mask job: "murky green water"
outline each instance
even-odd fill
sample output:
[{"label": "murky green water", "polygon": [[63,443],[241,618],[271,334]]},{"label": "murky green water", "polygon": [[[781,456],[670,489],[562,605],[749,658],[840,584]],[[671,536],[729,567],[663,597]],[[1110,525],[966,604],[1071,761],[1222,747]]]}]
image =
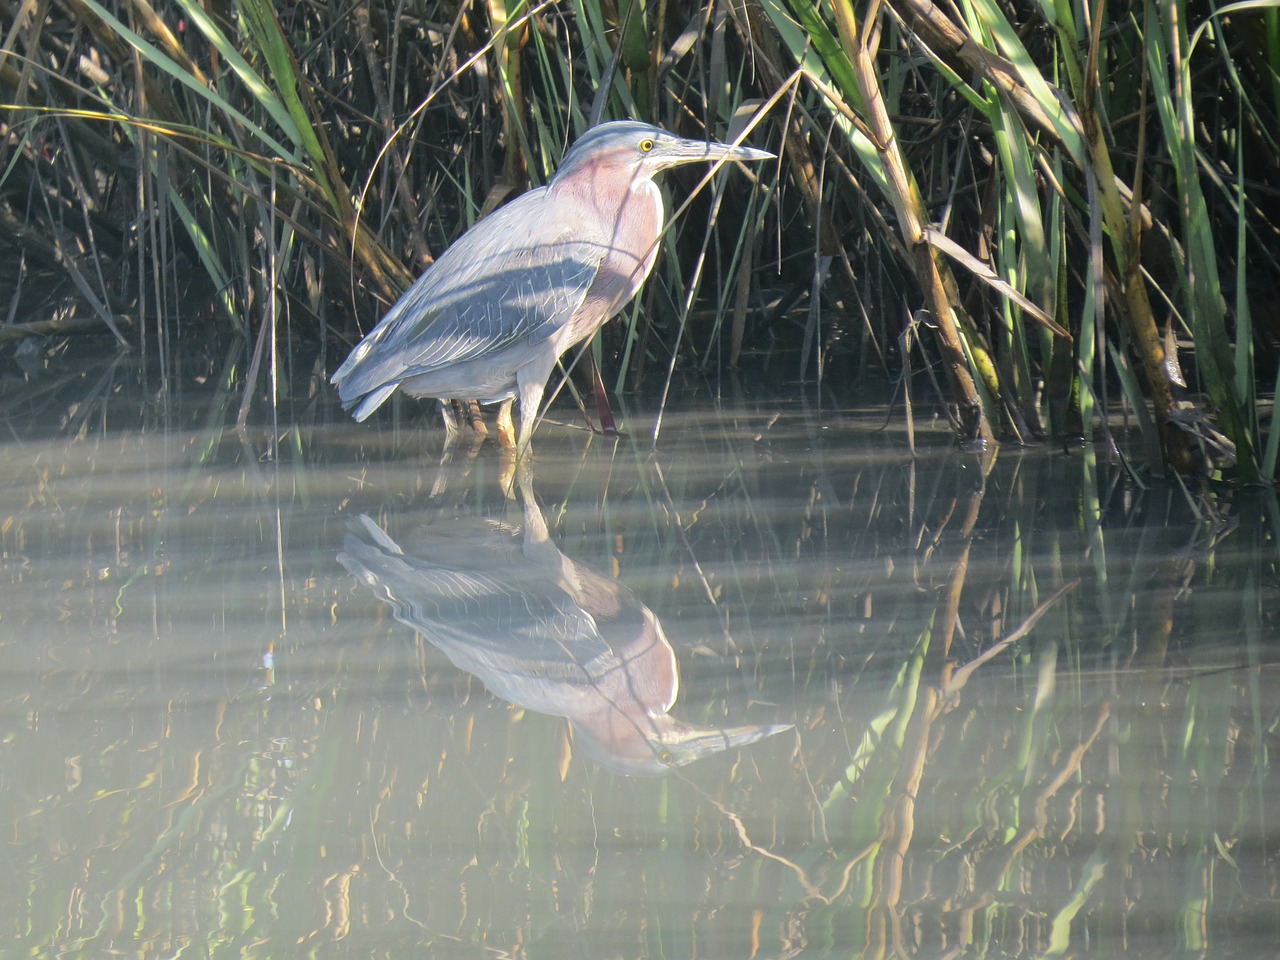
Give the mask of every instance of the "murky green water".
[{"label": "murky green water", "polygon": [[200,413],[140,432],[99,411],[62,429],[12,429],[0,465],[0,936],[29,956],[677,957],[1274,956],[1280,908],[1280,791],[1270,758],[1279,741],[1277,506],[1271,493],[1237,493],[1212,516],[1175,485],[1132,486],[1117,468],[1049,448],[980,458],[925,430],[912,458],[903,432],[877,430],[882,416],[759,401],[699,402],[671,409],[656,453],[649,453],[650,414],[631,414],[632,437],[614,443],[549,423],[538,433],[533,478],[503,494],[504,459],[492,446],[436,464],[437,424],[355,425],[323,406],[272,433],[210,434]]}]

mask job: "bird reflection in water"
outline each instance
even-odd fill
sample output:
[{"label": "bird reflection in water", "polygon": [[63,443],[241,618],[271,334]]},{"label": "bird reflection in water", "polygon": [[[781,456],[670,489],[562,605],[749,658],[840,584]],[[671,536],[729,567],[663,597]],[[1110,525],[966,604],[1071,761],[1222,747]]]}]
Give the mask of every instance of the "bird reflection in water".
[{"label": "bird reflection in water", "polygon": [[396,619],[421,633],[459,668],[478,677],[492,693],[520,707],[569,719],[577,745],[602,766],[629,775],[656,775],[719,752],[745,745],[791,728],[790,723],[716,728],[689,724],[669,715],[678,693],[679,677],[675,653],[655,615],[625,586],[566,557],[550,540],[545,521],[527,482],[520,483],[524,526],[492,519],[457,521],[421,529],[401,546],[367,516],[358,517],[337,560],[391,606]]}]

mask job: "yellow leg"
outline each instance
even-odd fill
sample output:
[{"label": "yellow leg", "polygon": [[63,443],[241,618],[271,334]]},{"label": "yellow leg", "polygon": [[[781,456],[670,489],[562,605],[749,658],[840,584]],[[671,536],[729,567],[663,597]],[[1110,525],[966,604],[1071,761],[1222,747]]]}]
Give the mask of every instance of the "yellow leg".
[{"label": "yellow leg", "polygon": [[487,437],[488,429],[483,419],[479,403],[474,400],[468,400],[460,403],[464,410],[466,420],[474,432],[480,437]]},{"label": "yellow leg", "polygon": [[445,400],[439,400],[440,409],[446,432],[446,446],[450,445],[456,438],[459,433],[459,426],[453,406],[451,401]]},{"label": "yellow leg", "polygon": [[497,426],[500,442],[504,448],[516,448],[516,436],[512,416],[513,397],[502,401],[497,418]]}]

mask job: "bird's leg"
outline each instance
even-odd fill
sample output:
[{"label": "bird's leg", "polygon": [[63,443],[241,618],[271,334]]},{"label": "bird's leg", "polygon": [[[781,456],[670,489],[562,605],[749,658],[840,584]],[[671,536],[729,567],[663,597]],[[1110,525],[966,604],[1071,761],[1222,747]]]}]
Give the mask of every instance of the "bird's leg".
[{"label": "bird's leg", "polygon": [[509,448],[503,447],[499,453],[499,487],[504,496],[509,500],[515,500],[515,489],[517,476],[527,471],[527,461],[519,458],[516,448],[513,446]]},{"label": "bird's leg", "polygon": [[[597,417],[600,423],[600,434],[609,437],[615,437],[619,435],[609,402],[606,388],[592,351],[589,347],[584,353],[591,382],[593,398],[595,405]],[[594,432],[595,427],[588,418],[588,424]]]},{"label": "bird's leg", "polygon": [[446,432],[445,447],[448,448],[458,437],[460,430],[455,411],[452,405],[453,401],[441,399],[439,401],[440,409]]},{"label": "bird's leg", "polygon": [[488,429],[483,419],[479,402],[475,400],[459,401],[467,421],[473,431],[480,437],[488,437]]},{"label": "bird's leg", "polygon": [[463,432],[463,423],[467,424],[469,456],[474,458],[487,436],[487,429],[479,416],[478,405],[475,401],[447,400],[440,401],[440,407],[446,430],[444,449],[447,453],[458,442]]},{"label": "bird's leg", "polygon": [[510,397],[502,401],[499,410],[496,423],[500,442],[503,447],[512,449],[516,448],[516,435],[512,417],[512,408],[514,401],[514,397]]},{"label": "bird's leg", "polygon": [[527,396],[522,388],[520,415],[520,423],[516,448],[517,458],[523,458],[529,451],[530,441],[537,417],[537,408],[541,393],[540,391],[535,393],[531,391],[532,395]]},{"label": "bird's leg", "polygon": [[520,423],[517,442],[517,457],[523,457],[529,453],[531,437],[537,421],[542,398],[547,380],[558,359],[554,351],[549,351],[546,355],[520,368],[516,375],[520,406]]}]

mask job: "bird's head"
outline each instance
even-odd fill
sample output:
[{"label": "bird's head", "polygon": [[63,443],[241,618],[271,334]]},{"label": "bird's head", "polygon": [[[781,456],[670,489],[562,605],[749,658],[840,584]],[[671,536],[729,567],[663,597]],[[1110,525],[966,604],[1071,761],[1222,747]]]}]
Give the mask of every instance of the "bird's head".
[{"label": "bird's head", "polygon": [[566,154],[552,184],[580,177],[597,178],[602,170],[616,171],[629,178],[650,178],[663,169],[683,164],[699,162],[718,162],[722,160],[755,161],[773,158],[772,153],[750,147],[729,145],[711,141],[684,139],[652,125],[634,121],[612,121],[595,126],[582,135]]}]

